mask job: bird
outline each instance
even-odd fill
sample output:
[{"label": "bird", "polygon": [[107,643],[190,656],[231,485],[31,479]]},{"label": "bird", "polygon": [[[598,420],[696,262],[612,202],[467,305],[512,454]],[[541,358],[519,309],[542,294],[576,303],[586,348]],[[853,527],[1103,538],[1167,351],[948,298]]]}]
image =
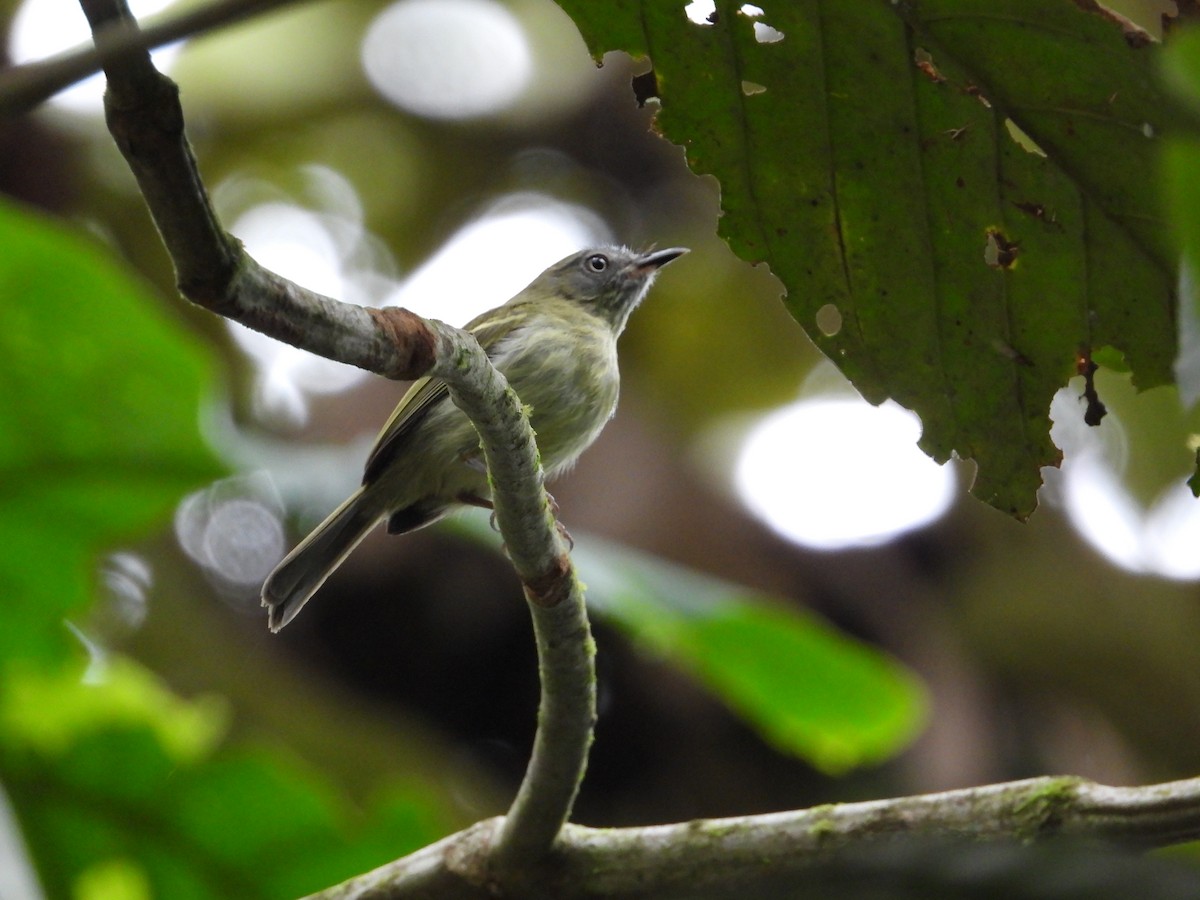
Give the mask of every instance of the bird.
[{"label": "bird", "polygon": [[[509,301],[478,316],[465,326],[509,383],[528,412],[547,481],[570,469],[615,413],[619,392],[617,340],[663,266],[688,252],[687,247],[639,251],[608,245],[579,251],[550,266]],[[453,404],[444,381],[427,376],[413,383],[383,427],[367,459],[360,487],[291,551],[264,580],[261,595],[272,633],[286,626],[378,522],[386,521],[389,534],[402,534],[421,528],[464,506],[491,507],[491,491],[478,435],[466,415]]]}]

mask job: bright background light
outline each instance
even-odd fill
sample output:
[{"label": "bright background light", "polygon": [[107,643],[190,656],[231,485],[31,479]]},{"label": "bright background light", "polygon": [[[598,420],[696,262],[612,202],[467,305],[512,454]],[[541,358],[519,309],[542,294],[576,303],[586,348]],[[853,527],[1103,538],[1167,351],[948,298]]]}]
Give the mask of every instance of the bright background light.
[{"label": "bright background light", "polygon": [[1060,474],[1049,473],[1046,498],[1062,507],[1072,525],[1089,544],[1115,564],[1130,571],[1181,580],[1200,579],[1200,502],[1193,497],[1182,476],[1146,504],[1139,502],[1123,481],[1129,462],[1129,440],[1118,413],[1111,409],[1098,428],[1086,426],[1079,408],[1082,384],[1078,380],[1057,393],[1051,406],[1052,437],[1065,455]]},{"label": "bright background light", "polygon": [[530,283],[543,270],[561,258],[586,247],[612,240],[601,218],[588,209],[534,193],[509,195],[489,205],[480,215],[452,236],[427,262],[413,272],[385,301],[386,305],[401,305],[419,314],[460,326],[479,314],[506,301]]},{"label": "bright background light", "polygon": [[[92,42],[91,33],[79,4],[73,0],[25,0],[12,20],[9,44],[9,54],[14,64],[22,64],[48,58],[62,52]],[[102,75],[95,75],[58,94],[48,102],[51,107],[76,113],[102,115],[102,100],[105,83]],[[139,20],[163,11],[170,5],[171,0],[128,0],[131,11]],[[175,44],[153,51],[153,58],[160,71],[169,72],[182,44]]]},{"label": "bright background light", "polygon": [[229,600],[239,607],[254,609],[258,606],[258,592],[263,581],[285,552],[287,542],[282,523],[282,506],[270,477],[262,473],[226,478],[186,497],[177,507],[174,521],[176,536],[182,549],[206,574],[211,582]]},{"label": "bright background light", "polygon": [[[585,208],[536,193],[511,194],[488,204],[424,263],[402,280],[393,276],[394,261],[381,243],[366,231],[355,189],[332,170],[309,166],[307,198],[315,198],[322,211],[315,211],[265,184],[242,179],[222,186],[215,194],[219,210],[245,209],[230,216],[232,233],[242,240],[252,257],[267,268],[311,290],[342,300],[378,306],[396,305],[457,326],[506,301],[552,263],[577,250],[610,240],[608,229],[598,215]],[[308,395],[342,392],[368,377],[362,370],[319,357],[269,338],[236,323],[227,322],[236,341],[258,366],[255,411],[261,419],[299,425],[308,420]]]},{"label": "bright background light", "polygon": [[500,113],[520,98],[534,69],[523,27],[507,9],[489,0],[399,0],[379,14],[369,28],[362,44],[362,64],[370,82],[389,102],[416,115],[447,119],[462,119]]},{"label": "bright background light", "polygon": [[[303,203],[268,184],[251,179],[233,178],[213,192],[216,208],[258,263],[306,288],[334,298],[362,304],[378,304],[390,286],[394,265],[390,253],[364,228],[361,203],[352,185],[340,174],[324,166],[301,167]],[[307,420],[307,394],[327,394],[343,391],[366,377],[362,371],[289,346],[226,319],[227,326],[240,347],[256,362],[259,371],[255,399],[256,414],[265,419],[300,424]]]},{"label": "bright background light", "polygon": [[784,537],[804,546],[827,550],[880,544],[937,519],[951,506],[957,482],[951,467],[937,465],[915,446],[921,432],[918,417],[891,401],[875,408],[860,398],[841,395],[812,396],[767,415],[749,430],[737,456],[734,480],[739,497],[751,511]]}]

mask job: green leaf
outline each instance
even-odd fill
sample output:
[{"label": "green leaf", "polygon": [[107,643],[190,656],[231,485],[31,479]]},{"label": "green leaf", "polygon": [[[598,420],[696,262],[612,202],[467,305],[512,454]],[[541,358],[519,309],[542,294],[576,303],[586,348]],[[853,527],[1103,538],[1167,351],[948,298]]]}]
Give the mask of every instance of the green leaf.
[{"label": "green leaf", "polygon": [[160,522],[184,492],[217,476],[221,469],[199,435],[199,409],[212,390],[211,364],[201,347],[158,309],[145,286],[130,276],[91,241],[7,202],[0,205],[0,408],[0,593],[6,598],[0,635],[0,660],[22,658],[50,663],[64,659],[74,641],[62,620],[85,607],[92,594],[97,552]]},{"label": "green leaf", "polygon": [[[740,1],[719,0],[715,23],[693,24],[675,0],[598,4],[585,0],[561,0],[595,55],[618,48],[652,57],[662,104],[658,125],[667,137],[685,146],[692,169],[718,177],[722,190],[721,232],[740,257],[767,262],[789,290],[788,308],[815,341],[872,403],[891,397],[922,416],[922,448],[940,462],[955,454],[978,462],[975,495],[1021,518],[1034,510],[1042,466],[1057,464],[1060,454],[1049,439],[1050,398],[1076,370],[1077,353],[1110,346],[1120,350],[1142,388],[1170,382],[1175,340],[1174,252],[1153,181],[1161,137],[1191,120],[1156,85],[1158,48],[1139,34],[1128,34],[1100,8],[1061,0],[937,0],[861,3],[797,0],[762,4],[762,17],[747,16]],[[783,35],[760,43],[755,28],[766,24]]]},{"label": "green leaf", "polygon": [[574,553],[594,613],[620,628],[637,644],[689,672],[779,749],[802,757],[824,772],[836,773],[887,759],[904,748],[922,728],[928,710],[925,692],[917,677],[902,665],[877,650],[841,634],[818,617],[781,602],[590,537],[577,543]]}]

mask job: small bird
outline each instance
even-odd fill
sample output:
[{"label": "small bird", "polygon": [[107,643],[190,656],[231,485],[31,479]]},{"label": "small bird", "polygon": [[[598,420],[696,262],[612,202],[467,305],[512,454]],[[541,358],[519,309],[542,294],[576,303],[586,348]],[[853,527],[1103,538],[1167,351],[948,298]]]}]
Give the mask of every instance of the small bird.
[{"label": "small bird", "polygon": [[[615,412],[620,387],[616,343],[633,309],[641,302],[660,268],[688,251],[684,247],[639,253],[623,247],[608,246],[580,251],[554,264],[508,302],[477,317],[466,326],[511,385],[529,413],[547,480],[570,468]],[[445,382],[427,377],[414,382],[385,424],[368,458],[361,487],[282,560],[262,585],[262,604],[269,609],[269,628],[276,632],[286,625],[377,523],[386,519],[388,533],[399,534],[420,528],[465,505],[491,507],[491,489],[477,433],[467,417],[451,402]]]}]

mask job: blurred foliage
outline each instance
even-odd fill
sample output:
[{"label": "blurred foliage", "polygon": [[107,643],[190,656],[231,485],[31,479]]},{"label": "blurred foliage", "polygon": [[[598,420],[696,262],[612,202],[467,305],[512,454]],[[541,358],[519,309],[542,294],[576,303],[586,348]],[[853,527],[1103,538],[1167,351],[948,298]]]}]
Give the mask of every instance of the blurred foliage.
[{"label": "blurred foliage", "polygon": [[[771,409],[794,399],[800,383],[820,356],[791,320],[782,304],[757,302],[759,296],[770,296],[778,292],[778,284],[763,267],[753,270],[731,266],[728,251],[722,248],[691,255],[687,261],[692,273],[687,279],[661,279],[655,286],[653,298],[639,309],[622,343],[624,382],[636,384],[648,403],[652,403],[666,425],[692,433],[703,431],[722,414]],[[716,209],[699,211],[715,217]]]},{"label": "blurred foliage", "polygon": [[721,0],[707,23],[688,22],[675,3],[652,0],[609,8],[581,0],[563,0],[595,55],[617,48],[653,59],[664,134],[685,146],[693,170],[717,175],[722,191],[721,231],[740,257],[767,262],[789,290],[789,306],[801,326],[873,403],[891,396],[923,418],[922,448],[940,462],[956,454],[979,463],[973,493],[996,507],[1024,518],[1035,506],[1041,466],[1055,465],[1060,455],[1049,438],[1049,400],[1076,370],[1076,355],[1111,345],[1123,352],[1141,388],[1169,382],[1175,341],[1174,255],[1152,180],[1160,137],[1192,122],[1156,86],[1157,47],[1096,10],[1058,0],[989,0],[877,4],[780,3],[750,14],[735,0]]},{"label": "blurred foliage", "polygon": [[263,748],[220,745],[226,713],[216,697],[187,702],[176,698],[146,671],[121,658],[96,657],[84,676],[84,639],[73,634],[66,617],[81,621],[96,591],[97,552],[160,523],[183,493],[222,472],[199,433],[201,406],[212,399],[211,365],[202,349],[159,311],[144,287],[92,242],[6,202],[0,208],[0,297],[0,338],[5,364],[0,370],[0,466],[6,487],[0,503],[0,588],[6,598],[0,644],[0,777],[50,897],[286,897],[307,892],[395,857],[445,833],[446,822],[418,790],[380,798],[374,809],[353,811],[312,773]]},{"label": "blurred foliage", "polygon": [[6,598],[7,627],[0,630],[0,660],[19,658],[50,664],[63,662],[75,641],[63,624],[63,617],[82,612],[91,596],[98,550],[157,526],[184,492],[214,478],[222,469],[198,435],[200,404],[212,400],[211,363],[194,340],[182,334],[155,306],[144,285],[119,268],[99,246],[6,202],[0,206],[0,293],[6,300],[0,307],[0,476],[7,486],[0,500],[0,590]]},{"label": "blurred foliage", "polygon": [[[801,758],[820,770],[839,776],[856,767],[880,763],[901,751],[917,736],[925,721],[928,700],[916,674],[888,655],[841,633],[821,618],[784,602],[589,535],[579,535],[572,556],[586,589],[589,609],[597,619],[619,628],[635,646],[688,673],[755,728],[780,751]],[[448,526],[484,543],[495,544],[483,516],[460,516]]]},{"label": "blurred foliage", "polygon": [[[214,746],[217,733],[210,703],[190,704],[171,697],[144,671],[127,661],[117,659],[95,684],[82,683],[80,670],[67,670],[54,680],[22,674],[9,680],[0,710],[0,773],[49,897],[79,896],[112,879],[148,885],[147,896],[179,898],[296,896],[378,865],[441,836],[445,824],[418,792],[380,797],[374,809],[351,809],[321,779],[274,750],[243,745]],[[24,705],[33,695],[42,701],[36,717]]]}]

